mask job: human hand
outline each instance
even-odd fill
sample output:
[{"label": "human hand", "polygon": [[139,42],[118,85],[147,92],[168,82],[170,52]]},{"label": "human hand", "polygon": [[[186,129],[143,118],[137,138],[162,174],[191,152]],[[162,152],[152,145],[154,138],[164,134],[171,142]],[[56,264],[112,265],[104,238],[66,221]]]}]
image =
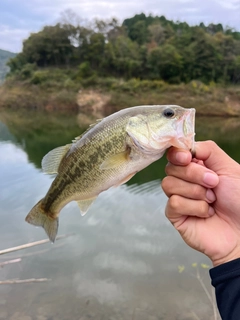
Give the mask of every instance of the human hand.
[{"label": "human hand", "polygon": [[240,165],[231,158],[219,147],[213,141],[205,141],[195,143],[196,151],[195,158],[192,160],[191,152],[184,150],[171,147],[168,151],[167,156],[169,163],[166,167],[166,172],[168,176],[163,179],[162,183],[162,187],[164,191],[169,198],[166,208],[166,216],[179,232],[186,243],[191,247],[207,255],[212,261],[214,266],[233,260],[240,257]]}]

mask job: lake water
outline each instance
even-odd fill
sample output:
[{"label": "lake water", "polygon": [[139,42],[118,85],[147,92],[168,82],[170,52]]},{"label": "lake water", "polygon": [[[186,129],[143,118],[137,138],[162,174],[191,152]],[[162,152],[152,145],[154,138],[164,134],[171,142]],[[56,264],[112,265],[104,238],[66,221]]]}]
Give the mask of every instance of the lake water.
[{"label": "lake water", "polygon": [[[88,319],[101,320],[171,320],[214,319],[214,307],[196,276],[199,274],[211,297],[213,293],[206,265],[211,266],[210,261],[203,255],[187,247],[165,217],[164,210],[167,200],[160,187],[160,179],[164,177],[165,157],[138,174],[126,185],[111,189],[100,195],[85,217],[81,217],[76,203],[71,203],[62,210],[60,217],[59,235],[74,234],[67,238],[59,240],[53,244],[47,243],[43,245],[3,255],[0,255],[0,281],[14,279],[48,278],[49,282],[4,284],[0,284],[0,319],[21,320],[84,320]],[[50,150],[57,146],[68,143],[85,130],[88,119],[82,115],[61,113],[0,111],[0,250],[47,238],[42,228],[35,228],[24,221],[26,215],[35,203],[44,196],[53,178],[43,174],[40,168],[41,159]],[[240,163],[240,119],[197,118],[196,129],[196,140],[213,139],[236,160]],[[3,266],[2,262],[20,258],[21,261]]]}]

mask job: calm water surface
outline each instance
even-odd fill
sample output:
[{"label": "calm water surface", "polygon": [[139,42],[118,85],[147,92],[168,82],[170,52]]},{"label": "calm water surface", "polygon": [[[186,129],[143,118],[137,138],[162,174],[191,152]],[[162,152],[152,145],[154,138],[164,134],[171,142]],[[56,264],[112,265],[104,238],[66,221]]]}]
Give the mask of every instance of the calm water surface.
[{"label": "calm water surface", "polygon": [[[187,247],[164,216],[166,198],[160,188],[160,179],[164,177],[164,167],[166,163],[165,157],[139,173],[126,185],[111,189],[101,194],[86,216],[81,217],[76,203],[71,203],[62,210],[60,220],[59,235],[75,233],[70,237],[58,241],[54,244],[47,244],[0,256],[0,263],[21,257],[21,262],[6,265],[0,268],[0,281],[11,279],[47,278],[50,282],[0,285],[0,319],[23,320],[74,320],[99,319],[106,320],[157,320],[164,319],[168,320],[213,319],[213,306],[195,275],[199,272],[208,291],[212,294],[208,271],[200,264],[211,264],[207,258]],[[43,229],[28,225],[24,220],[26,215],[35,203],[44,196],[53,178],[43,174],[40,168],[41,159],[47,152],[57,146],[66,144],[86,129],[88,118],[74,114],[55,114],[49,113],[0,111],[0,250],[46,238]],[[196,140],[213,139],[240,163],[240,119],[197,118],[196,131]],[[198,267],[193,267],[192,263],[197,263]]]}]

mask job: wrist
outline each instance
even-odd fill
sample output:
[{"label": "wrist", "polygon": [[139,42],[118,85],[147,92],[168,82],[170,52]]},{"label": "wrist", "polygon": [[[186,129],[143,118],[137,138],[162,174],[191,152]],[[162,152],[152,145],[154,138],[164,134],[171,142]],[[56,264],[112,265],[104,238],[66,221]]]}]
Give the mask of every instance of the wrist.
[{"label": "wrist", "polygon": [[215,259],[211,259],[212,261],[213,266],[215,267],[223,264],[240,258],[240,247],[239,247],[235,250],[234,250],[226,256],[221,258]]}]

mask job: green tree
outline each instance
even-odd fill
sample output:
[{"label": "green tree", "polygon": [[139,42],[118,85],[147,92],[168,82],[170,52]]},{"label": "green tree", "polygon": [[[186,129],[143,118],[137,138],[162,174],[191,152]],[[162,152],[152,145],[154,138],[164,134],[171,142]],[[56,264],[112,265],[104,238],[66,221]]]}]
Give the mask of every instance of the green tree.
[{"label": "green tree", "polygon": [[141,68],[141,57],[139,53],[139,47],[137,43],[132,41],[128,38],[124,36],[119,36],[116,40],[113,45],[114,55],[114,67],[115,67],[118,74],[118,75],[122,76],[126,78],[137,77]]},{"label": "green tree", "polygon": [[69,30],[63,27],[59,23],[55,26],[47,26],[43,28],[43,30],[37,33],[32,33],[28,39],[23,42],[23,53],[28,63],[36,63],[40,67],[44,67],[54,65],[58,67],[62,65],[68,66],[73,53],[73,48],[71,44]]},{"label": "green tree", "polygon": [[194,62],[192,66],[192,70],[191,79],[197,79],[205,82],[216,81],[217,79],[217,75],[216,71],[222,59],[221,55],[218,51],[213,37],[209,35],[202,30],[196,27],[194,41],[190,44],[190,49],[194,58]]},{"label": "green tree", "polygon": [[135,23],[132,28],[129,32],[129,36],[131,40],[135,41],[140,45],[147,42],[148,40],[148,30],[145,21],[139,21]]},{"label": "green tree", "polygon": [[159,21],[158,23],[154,23],[148,26],[149,38],[152,41],[159,45],[160,44],[164,43],[166,37],[165,36],[165,29],[161,24]]},{"label": "green tree", "polygon": [[16,56],[12,58],[7,62],[7,66],[9,66],[10,70],[10,74],[12,74],[16,73],[22,69],[23,67],[27,62],[27,60],[24,54],[22,52],[16,55]]},{"label": "green tree", "polygon": [[148,64],[150,73],[152,78],[157,79],[161,79],[172,82],[180,82],[180,78],[182,66],[182,56],[180,55],[175,47],[169,44],[165,44],[162,46],[154,48],[149,52],[148,59]]},{"label": "green tree", "polygon": [[42,80],[47,73],[34,69],[49,68],[60,68],[73,69],[68,71],[73,74],[72,80],[83,77],[80,75],[85,73],[85,77],[110,76],[129,78],[135,77],[143,79],[161,79],[171,82],[189,81],[197,79],[207,83],[211,81],[220,82],[239,82],[240,33],[229,27],[223,28],[222,24],[208,24],[200,23],[199,26],[190,26],[185,22],[167,20],[164,16],[158,16],[139,14],[125,20],[121,25],[117,19],[101,20],[95,19],[87,26],[74,12],[67,10],[62,14],[61,21],[54,26],[45,26],[41,31],[32,34],[23,42],[23,51],[8,62],[11,74],[15,74],[22,79],[30,78],[32,73],[37,74],[36,80]]},{"label": "green tree", "polygon": [[240,83],[240,55],[239,55],[235,57],[233,65],[233,70],[231,79],[233,83]]}]

